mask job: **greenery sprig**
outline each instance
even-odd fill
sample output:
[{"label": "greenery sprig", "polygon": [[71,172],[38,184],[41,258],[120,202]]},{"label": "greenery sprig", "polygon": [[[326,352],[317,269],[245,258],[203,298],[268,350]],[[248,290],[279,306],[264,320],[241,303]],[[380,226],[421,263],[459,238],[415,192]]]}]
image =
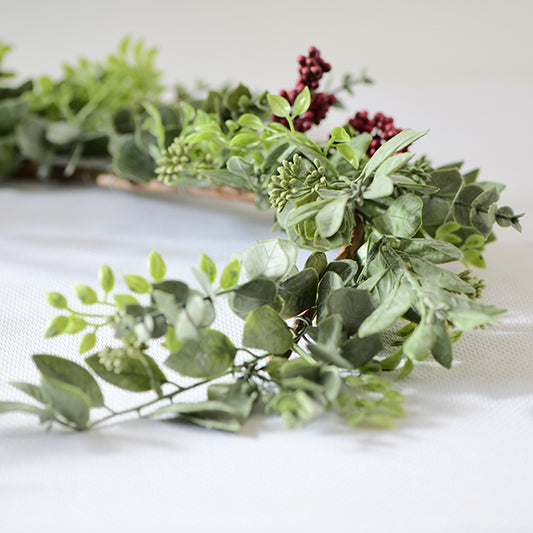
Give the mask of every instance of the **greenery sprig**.
[{"label": "greenery sprig", "polygon": [[[179,92],[180,100],[167,104],[159,100],[161,88],[153,64],[153,51],[125,40],[119,53],[100,65],[82,60],[77,68],[66,68],[64,79],[56,83],[44,78],[36,87],[5,89],[0,95],[0,174],[8,175],[23,161],[36,163],[42,177],[60,162],[68,175],[81,166],[101,169],[109,165],[123,178],[143,182],[155,179],[171,185],[227,186],[254,192],[258,207],[275,209],[276,225],[286,236],[258,242],[230,260],[220,274],[209,256],[201,255],[199,268],[193,270],[197,287],[167,276],[165,263],[156,251],[147,259],[150,279],[133,273],[123,276],[129,293],[116,293],[114,271],[106,264],[98,271],[98,288],[75,284],[76,306],[59,292],[48,293],[49,304],[60,312],[45,329],[45,337],[79,334],[79,362],[47,353],[33,356],[41,377],[40,384],[12,383],[34,402],[0,402],[0,412],[22,411],[36,414],[45,425],[59,424],[77,430],[89,429],[134,415],[152,418],[182,418],[206,427],[236,431],[253,412],[280,415],[288,427],[300,426],[331,410],[353,425],[365,422],[391,427],[395,417],[403,416],[402,396],[392,385],[430,357],[445,368],[452,366],[452,346],[464,330],[490,326],[504,310],[479,302],[485,283],[468,269],[457,275],[442,266],[454,262],[484,268],[483,248],[494,239],[493,226],[520,228],[520,217],[510,207],[498,205],[503,185],[478,180],[478,170],[463,172],[460,163],[435,168],[428,159],[406,151],[427,132],[406,129],[370,151],[372,132],[356,135],[352,127],[335,126],[325,142],[317,142],[294,126],[313,104],[307,85],[291,100],[268,93],[253,95],[243,84],[208,93],[204,99]],[[100,384],[102,380],[130,394],[150,393],[152,397],[126,410],[116,411],[105,401]],[[222,300],[244,325],[238,343],[212,327]],[[194,388],[206,389],[205,401],[191,402],[186,394]],[[302,270],[296,267],[299,249],[311,250]],[[90,165],[91,153],[108,162]],[[341,249],[333,261],[325,252]],[[130,84],[118,83],[126,75]]]}]

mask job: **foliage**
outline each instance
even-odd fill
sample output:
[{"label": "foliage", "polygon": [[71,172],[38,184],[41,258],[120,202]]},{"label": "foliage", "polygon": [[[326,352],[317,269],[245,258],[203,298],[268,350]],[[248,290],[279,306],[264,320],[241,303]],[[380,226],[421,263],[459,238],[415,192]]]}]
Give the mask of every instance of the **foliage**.
[{"label": "foliage", "polygon": [[[402,378],[429,357],[447,369],[452,365],[452,344],[463,330],[488,326],[504,310],[479,302],[484,283],[468,270],[457,275],[440,265],[456,262],[484,268],[483,247],[494,240],[493,225],[520,229],[520,217],[509,207],[498,204],[503,185],[478,180],[478,171],[463,172],[460,163],[435,168],[428,159],[405,151],[427,132],[406,129],[386,141],[369,157],[370,135],[335,126],[325,142],[316,142],[295,128],[295,121],[307,112],[311,101],[309,89],[302,90],[292,104],[281,95],[253,95],[243,84],[211,92],[202,100],[181,93],[178,101],[167,105],[158,100],[160,89],[152,62],[154,51],[124,40],[119,53],[100,65],[81,60],[77,68],[65,68],[65,78],[55,84],[43,78],[31,94],[1,93],[0,169],[9,167],[2,145],[48,169],[63,152],[67,174],[86,158],[92,143],[105,138],[115,171],[127,179],[141,182],[156,178],[165,184],[223,185],[254,192],[259,207],[274,207],[277,226],[287,237],[259,241],[231,259],[221,272],[205,253],[194,271],[199,287],[168,277],[165,263],[156,251],[147,259],[150,278],[130,273],[123,276],[130,293],[116,293],[114,270],[104,264],[98,272],[99,288],[75,284],[76,307],[62,293],[48,293],[49,304],[60,312],[46,327],[45,336],[80,335],[80,362],[48,354],[33,356],[41,377],[41,384],[13,383],[35,402],[0,402],[0,412],[21,411],[37,414],[44,424],[57,423],[81,431],[130,414],[159,418],[182,418],[206,427],[236,431],[254,411],[279,415],[289,427],[300,426],[331,410],[351,424],[371,423],[389,427],[403,412],[401,394],[392,387],[391,377]],[[101,380],[130,393],[151,392],[151,398],[130,409],[115,413],[106,403],[100,387]],[[242,338],[237,344],[213,327],[221,298],[243,323]],[[186,393],[197,386],[207,388],[205,402],[187,403]],[[296,267],[299,249],[312,250],[302,270]],[[101,331],[112,329],[115,341],[106,346]],[[324,252],[340,248],[337,258],[330,261]],[[271,120],[271,114],[284,120],[284,124]],[[130,84],[118,83],[126,75]]]}]

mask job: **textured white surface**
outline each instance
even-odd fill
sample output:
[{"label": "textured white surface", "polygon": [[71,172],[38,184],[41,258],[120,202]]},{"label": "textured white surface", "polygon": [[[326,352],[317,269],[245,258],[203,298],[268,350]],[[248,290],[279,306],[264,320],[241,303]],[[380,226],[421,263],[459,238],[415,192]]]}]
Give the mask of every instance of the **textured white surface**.
[{"label": "textured white surface", "polygon": [[[485,301],[508,309],[499,326],[467,334],[455,347],[455,362],[451,372],[425,363],[400,385],[406,396],[406,417],[395,430],[349,429],[330,416],[302,430],[289,432],[275,419],[252,419],[238,436],[183,425],[136,421],[86,434],[44,433],[32,417],[15,415],[0,417],[0,530],[8,532],[139,532],[143,531],[364,532],[531,532],[533,410],[533,241],[527,216],[522,237],[509,230],[498,230],[500,241],[488,249]],[[44,299],[47,291],[69,292],[71,283],[94,283],[97,266],[106,261],[119,273],[143,272],[149,251],[156,248],[164,256],[172,276],[192,281],[190,270],[204,250],[221,266],[231,253],[269,236],[271,216],[242,205],[201,199],[150,196],[91,188],[9,184],[0,189],[0,399],[22,398],[6,384],[11,380],[37,380],[30,354],[44,352],[76,355],[76,340],[43,340],[40,333],[53,312]],[[484,177],[509,183],[502,200],[522,212],[533,203],[529,155],[531,143],[531,87],[494,86],[390,91],[378,88],[358,95],[358,101],[397,115],[400,126],[434,127],[422,146],[440,162],[467,155],[469,164],[481,163]],[[236,324],[223,317],[219,327],[237,335]],[[506,132],[495,130],[502,125],[501,113],[508,117]],[[124,404],[110,389],[116,407]]]}]

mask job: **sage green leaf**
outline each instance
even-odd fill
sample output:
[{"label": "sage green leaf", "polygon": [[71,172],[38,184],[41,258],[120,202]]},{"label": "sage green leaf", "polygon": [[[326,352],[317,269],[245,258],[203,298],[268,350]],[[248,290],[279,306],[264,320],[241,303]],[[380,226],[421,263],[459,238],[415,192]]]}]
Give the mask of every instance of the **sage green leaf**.
[{"label": "sage green leaf", "polygon": [[359,160],[363,159],[366,155],[369,145],[372,140],[372,136],[368,133],[364,133],[354,136],[349,142],[350,146],[356,151]]},{"label": "sage green leaf", "polygon": [[152,390],[155,384],[156,388],[160,388],[167,380],[165,376],[153,359],[145,354],[142,354],[142,359],[128,356],[122,357],[120,361],[120,371],[116,372],[112,369],[110,370],[100,362],[100,354],[95,354],[85,359],[86,363],[96,374],[109,383],[122,389],[134,392],[142,392]]},{"label": "sage green leaf", "polygon": [[84,304],[89,305],[95,304],[98,300],[96,292],[90,287],[82,284],[72,286],[79,300]]},{"label": "sage green leaf", "polygon": [[85,394],[89,400],[92,406],[97,407],[104,405],[103,397],[99,385],[90,373],[83,367],[69,360],[59,357],[51,355],[39,354],[32,357],[41,374],[46,378],[50,378],[75,387]]},{"label": "sage green leaf", "polygon": [[496,187],[493,187],[485,191],[475,198],[472,202],[472,206],[478,208],[483,208],[488,209],[492,205],[498,201],[500,197],[500,195]]},{"label": "sage green leaf", "polygon": [[373,334],[361,339],[359,336],[355,336],[348,340],[342,347],[342,357],[348,361],[354,368],[358,368],[369,362],[383,347],[378,334]]},{"label": "sage green leaf", "polygon": [[235,381],[227,383],[216,383],[209,386],[207,396],[209,401],[220,401],[233,408],[234,415],[242,422],[249,417],[254,403],[259,396],[258,387],[254,384],[243,380],[241,381]]},{"label": "sage green leaf", "polygon": [[467,227],[471,226],[470,215],[472,202],[480,195],[484,192],[482,187],[476,184],[471,184],[465,186],[458,195],[454,205],[454,215],[456,222],[462,226]]},{"label": "sage green leaf", "polygon": [[492,306],[484,305],[472,300],[459,297],[455,295],[448,295],[448,304],[451,308],[448,312],[448,317],[455,327],[461,330],[472,329],[485,324],[495,323],[495,316],[504,312],[506,310]]},{"label": "sage green leaf", "polygon": [[293,340],[293,336],[290,329],[282,318],[271,308],[266,305],[252,311],[248,316],[245,323],[243,334],[243,345],[253,348],[257,348],[276,355],[280,355],[285,353],[292,348]]},{"label": "sage green leaf", "polygon": [[104,264],[99,268],[98,273],[98,280],[103,290],[107,293],[111,291],[114,287],[115,281],[114,275],[112,269],[108,265]]},{"label": "sage green leaf", "polygon": [[57,145],[64,145],[72,143],[79,139],[83,131],[77,126],[71,123],[63,121],[48,123],[46,130],[45,137],[48,142]]},{"label": "sage green leaf", "polygon": [[57,316],[50,321],[47,326],[45,330],[44,337],[49,338],[64,333],[69,323],[69,317],[63,316]]},{"label": "sage green leaf", "polygon": [[87,333],[82,339],[80,343],[79,349],[79,353],[82,354],[90,350],[95,346],[96,342],[96,335],[93,333]]},{"label": "sage green leaf", "polygon": [[308,86],[305,86],[303,90],[298,94],[295,100],[293,107],[293,117],[301,115],[306,112],[309,108],[311,101],[311,96],[310,91]]},{"label": "sage green leaf", "polygon": [[127,294],[115,294],[113,296],[115,303],[120,310],[124,311],[128,305],[138,305],[139,301],[131,295]]},{"label": "sage green leaf", "polygon": [[381,215],[374,217],[373,221],[377,229],[383,234],[393,235],[398,237],[411,238],[418,232],[422,222],[422,200],[413,194],[404,194],[392,202],[389,208]]},{"label": "sage green leaf", "polygon": [[68,305],[65,297],[59,293],[54,292],[51,292],[47,293],[47,299],[50,305],[55,308],[60,309],[68,308],[67,307]]},{"label": "sage green leaf", "polygon": [[358,155],[355,149],[347,143],[336,144],[336,149],[350,164],[352,166],[356,169],[358,169],[360,163]]},{"label": "sage green leaf", "polygon": [[457,247],[450,243],[431,239],[401,239],[399,249],[400,250],[410,255],[415,255],[435,264],[441,264],[462,259],[462,253]]},{"label": "sage green leaf", "polygon": [[410,374],[414,367],[414,363],[413,363],[412,359],[407,358],[404,363],[397,377],[396,376],[396,380],[400,380],[405,378]]},{"label": "sage green leaf", "polygon": [[251,280],[257,278],[268,278],[276,281],[287,275],[295,265],[298,253],[298,247],[290,241],[277,238],[269,240],[259,241],[248,248],[243,255],[243,267],[247,278]]},{"label": "sage green leaf", "polygon": [[432,348],[431,346],[431,352],[436,361],[446,368],[451,368],[452,360],[452,351],[451,342],[445,325],[440,321],[434,324],[435,338]]},{"label": "sage green leaf", "polygon": [[326,239],[334,235],[339,229],[344,221],[346,205],[348,201],[348,196],[336,198],[327,203],[322,207],[320,209],[316,215],[315,220],[318,230],[321,236]]},{"label": "sage green leaf", "polygon": [[164,415],[177,415],[197,425],[210,429],[215,429],[232,432],[240,431],[242,423],[236,415],[235,407],[222,401],[208,400],[203,402],[189,403],[174,403],[170,405],[159,409],[150,414],[151,417],[158,417]]},{"label": "sage green leaf", "polygon": [[211,284],[215,281],[217,275],[217,271],[215,263],[205,254],[202,252],[200,262],[200,270],[205,273],[208,279]]},{"label": "sage green leaf", "polygon": [[0,414],[4,413],[15,412],[24,412],[38,415],[45,418],[43,419],[49,418],[47,415],[49,411],[40,407],[28,404],[22,402],[18,402],[0,401]]},{"label": "sage green leaf", "polygon": [[328,264],[327,255],[323,252],[316,251],[311,253],[306,262],[303,269],[312,268],[317,272],[319,279],[323,275],[326,270]]},{"label": "sage green leaf", "polygon": [[423,197],[423,209],[422,218],[424,227],[437,226],[444,224],[448,221],[450,214],[452,210],[450,200],[438,197],[437,194]]},{"label": "sage green leaf", "polygon": [[340,260],[335,260],[329,263],[327,267],[326,272],[334,272],[338,274],[341,278],[344,285],[348,285],[353,279],[357,273],[359,268],[357,264],[354,260],[348,259],[344,259]]},{"label": "sage green leaf", "polygon": [[288,227],[293,226],[310,218],[316,216],[320,209],[324,207],[333,201],[332,199],[320,200],[306,203],[295,208],[290,211],[285,219],[282,223],[283,227]]},{"label": "sage green leaf", "polygon": [[458,168],[442,168],[433,171],[431,174],[431,178],[430,183],[439,188],[438,195],[451,198],[454,198],[458,192],[463,187],[464,181]]},{"label": "sage green leaf", "polygon": [[113,169],[116,174],[122,178],[131,180],[137,183],[145,183],[155,179],[157,166],[151,155],[137,146],[133,134],[123,136],[110,145],[110,150],[113,157]]},{"label": "sage green leaf", "polygon": [[404,153],[399,153],[391,156],[382,163],[378,168],[375,174],[376,178],[386,177],[392,174],[401,168],[412,158],[414,154],[406,152]]},{"label": "sage green leaf", "polygon": [[388,177],[384,175],[380,175],[376,174],[372,182],[368,188],[363,192],[363,197],[367,199],[375,199],[389,196],[393,193],[394,189],[394,182]]},{"label": "sage green leaf", "polygon": [[383,331],[395,323],[411,306],[411,290],[409,286],[404,283],[400,280],[391,293],[389,293],[376,309],[364,321],[361,325],[358,332],[360,338],[366,337]]},{"label": "sage green leaf", "polygon": [[144,294],[150,292],[151,286],[147,280],[141,276],[133,274],[124,274],[124,279],[129,289],[138,294]]},{"label": "sage green leaf", "polygon": [[411,255],[410,262],[414,270],[425,282],[434,284],[442,288],[450,291],[459,292],[466,294],[474,294],[475,290],[472,286],[464,281],[456,275],[449,271],[436,266],[429,262]]},{"label": "sage green leaf", "polygon": [[318,274],[314,269],[308,268],[280,282],[278,286],[278,292],[285,303],[281,317],[286,318],[293,317],[310,308],[315,306],[317,297],[318,279]]},{"label": "sage green leaf", "polygon": [[275,116],[289,119],[291,112],[291,107],[289,102],[283,97],[278,95],[268,94],[267,99],[272,112]]},{"label": "sage green leaf", "polygon": [[202,170],[198,170],[199,175],[206,178],[213,183],[225,185],[246,190],[253,190],[249,179],[225,170]]},{"label": "sage green leaf", "polygon": [[235,259],[228,263],[223,272],[220,279],[220,289],[227,290],[233,288],[237,283],[239,279],[241,266],[239,260]]},{"label": "sage green leaf", "polygon": [[245,319],[248,314],[253,310],[264,305],[273,305],[277,292],[276,285],[272,280],[259,278],[239,286],[229,295],[229,303],[232,310],[239,317]]},{"label": "sage green leaf", "polygon": [[343,288],[330,294],[327,300],[327,307],[329,314],[338,314],[342,317],[343,329],[348,336],[354,335],[364,321],[374,310],[374,306],[368,292],[352,288]]},{"label": "sage green leaf", "polygon": [[327,300],[330,295],[344,286],[343,281],[340,275],[333,271],[326,271],[319,283],[318,287],[317,302],[317,307],[318,311],[317,313],[319,320],[321,319],[324,314],[327,314]]},{"label": "sage green leaf", "polygon": [[428,130],[422,132],[406,129],[399,133],[380,147],[371,158],[365,167],[363,173],[363,177],[367,177],[377,170],[382,163],[390,156],[408,146],[426,134]]},{"label": "sage green leaf", "polygon": [[159,282],[163,280],[166,274],[166,265],[159,253],[155,251],[151,251],[149,255],[148,260],[148,266],[149,272],[153,279],[157,282]]},{"label": "sage green leaf", "polygon": [[43,404],[48,404],[48,399],[42,388],[33,384],[20,382],[10,382],[10,385],[23,392],[34,399]]},{"label": "sage green leaf", "polygon": [[218,331],[207,328],[199,330],[199,335],[197,339],[186,339],[178,351],[170,355],[164,364],[179,372],[183,375],[198,378],[212,378],[224,374],[231,368],[236,352],[236,348],[224,334]]},{"label": "sage green leaf", "polygon": [[421,322],[415,329],[403,345],[403,352],[410,358],[416,360],[422,360],[426,359],[429,352],[435,343],[436,335],[435,324],[427,322]]},{"label": "sage green leaf", "polygon": [[497,210],[497,205],[493,203],[486,212],[476,208],[477,207],[473,207],[470,212],[470,221],[472,226],[478,231],[487,239],[492,231],[492,228],[495,222],[495,217]]},{"label": "sage green leaf", "polygon": [[316,360],[324,363],[334,365],[337,367],[352,370],[354,369],[353,365],[341,355],[341,349],[332,345],[319,342],[314,343],[308,343],[307,348]]},{"label": "sage green leaf", "polygon": [[42,377],[42,387],[54,408],[68,420],[74,423],[76,429],[86,429],[89,421],[89,414],[91,403],[87,395],[78,388],[68,383],[49,377]]}]

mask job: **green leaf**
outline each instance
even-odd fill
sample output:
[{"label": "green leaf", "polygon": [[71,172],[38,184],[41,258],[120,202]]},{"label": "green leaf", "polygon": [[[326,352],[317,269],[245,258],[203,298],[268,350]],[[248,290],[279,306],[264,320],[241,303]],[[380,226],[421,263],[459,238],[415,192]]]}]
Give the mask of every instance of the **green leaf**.
[{"label": "green leaf", "polygon": [[406,238],[412,238],[418,231],[422,222],[422,200],[413,194],[404,194],[395,200],[385,212],[381,215],[376,216],[373,220],[376,227],[381,233]]},{"label": "green leaf", "polygon": [[208,400],[203,402],[189,403],[174,403],[155,411],[150,415],[158,417],[162,415],[175,414],[193,423],[209,429],[215,429],[233,432],[239,431],[242,423],[237,414],[234,406],[223,401],[212,400]]},{"label": "green leaf", "polygon": [[49,292],[51,293],[47,293],[47,299],[50,305],[55,308],[60,309],[64,309],[68,307],[67,301],[65,297],[59,293],[53,292]]},{"label": "green leaf", "polygon": [[354,335],[364,321],[374,310],[374,306],[368,292],[352,288],[343,288],[332,293],[327,300],[327,307],[329,314],[338,314],[342,317],[343,325],[343,329],[348,336]]},{"label": "green leaf", "polygon": [[365,167],[363,173],[363,177],[367,177],[377,170],[382,163],[390,156],[408,146],[426,134],[428,130],[422,132],[406,129],[399,133],[380,147],[371,158]]},{"label": "green leaf", "polygon": [[429,239],[401,239],[399,249],[404,252],[410,255],[415,255],[424,259],[432,263],[439,264],[460,260],[463,257],[461,251],[455,246],[447,242]]},{"label": "green leaf", "polygon": [[82,284],[78,284],[73,286],[74,291],[81,302],[86,305],[92,305],[96,303],[98,299],[96,292],[90,287]]},{"label": "green leaf", "polygon": [[44,408],[21,402],[0,401],[0,414],[4,413],[13,412],[24,412],[32,414],[36,414],[43,417],[48,418],[47,415],[48,411]]},{"label": "green leaf", "polygon": [[309,88],[306,86],[297,96],[294,103],[293,110],[293,117],[295,117],[304,114],[309,108],[311,101],[311,96]]},{"label": "green leaf", "polygon": [[234,287],[237,283],[239,279],[240,273],[240,264],[239,260],[235,259],[228,263],[223,272],[220,279],[220,287],[224,290],[228,290]]},{"label": "green leaf", "polygon": [[185,340],[179,350],[175,353],[171,354],[164,364],[186,376],[201,378],[211,378],[224,374],[231,368],[236,352],[236,348],[224,334],[218,331],[206,328],[199,331],[199,335],[197,339],[189,339]]},{"label": "green leaf", "polygon": [[44,377],[53,379],[71,385],[84,393],[89,399],[92,406],[97,407],[104,405],[103,397],[99,385],[90,373],[83,367],[71,361],[57,356],[40,354],[33,356],[33,360],[41,373]]},{"label": "green leaf", "polygon": [[217,271],[215,263],[206,255],[202,252],[200,262],[200,270],[205,273],[208,279],[211,284],[215,281],[217,275]]},{"label": "green leaf", "polygon": [[240,116],[238,120],[239,125],[256,131],[263,129],[264,125],[258,116],[250,113],[246,113]]},{"label": "green leaf", "polygon": [[344,127],[335,127],[331,132],[331,139],[336,142],[349,142],[351,139],[350,135],[347,133]]},{"label": "green leaf", "polygon": [[129,289],[138,294],[144,294],[150,292],[151,285],[146,279],[141,276],[132,274],[124,274],[124,279]]},{"label": "green leaf", "polygon": [[437,322],[434,327],[435,335],[435,339],[432,347],[431,348],[431,352],[436,361],[446,368],[451,368],[452,360],[452,351],[451,342],[447,332],[446,326],[441,322]]},{"label": "green leaf", "polygon": [[414,271],[427,283],[433,283],[439,287],[443,288],[450,291],[459,292],[466,294],[474,294],[475,290],[472,286],[464,281],[453,273],[437,266],[423,259],[412,256],[410,258],[410,262]]},{"label": "green leaf", "polygon": [[375,199],[389,196],[393,193],[394,189],[394,182],[389,177],[385,176],[376,175],[368,188],[363,192],[363,197],[367,199]]},{"label": "green leaf", "polygon": [[75,334],[81,331],[86,328],[88,324],[85,320],[75,316],[71,315],[68,319],[68,323],[66,327],[62,333],[69,334]]},{"label": "green leaf", "polygon": [[409,358],[417,360],[424,360],[435,343],[436,335],[435,324],[427,322],[421,322],[416,328],[403,345],[403,351]]},{"label": "green leaf", "polygon": [[328,260],[326,254],[323,252],[316,251],[311,253],[306,262],[303,269],[312,268],[317,272],[319,279],[324,273],[328,265]]},{"label": "green leaf", "polygon": [[349,143],[344,143],[336,145],[336,150],[356,169],[358,169],[360,163],[359,158],[355,149],[351,147]]},{"label": "green leaf", "polygon": [[42,377],[42,384],[43,389],[49,398],[54,408],[58,411],[68,420],[74,423],[76,429],[86,429],[89,421],[89,413],[91,405],[90,400],[79,388],[69,384],[50,377]]},{"label": "green leaf", "polygon": [[127,294],[115,294],[113,297],[116,305],[120,310],[125,311],[128,305],[138,305],[139,301],[131,295]]},{"label": "green leaf", "polygon": [[239,317],[245,319],[248,314],[253,310],[264,305],[272,306],[276,297],[277,292],[276,285],[272,280],[259,278],[246,283],[236,288],[229,296],[229,303],[232,310]]},{"label": "green leaf", "polygon": [[280,282],[278,286],[278,293],[283,299],[285,303],[281,317],[286,318],[293,317],[310,308],[315,306],[316,302],[318,282],[318,276],[316,270],[308,268]]},{"label": "green leaf", "polygon": [[114,287],[115,281],[114,275],[112,269],[108,265],[104,264],[99,268],[98,273],[98,279],[101,286],[103,290],[107,293],[111,291]]},{"label": "green leaf", "polygon": [[248,248],[243,255],[243,268],[248,279],[253,279],[262,277],[272,279],[276,281],[287,275],[295,265],[298,253],[298,247],[290,241],[277,238],[263,241],[259,241]]},{"label": "green leaf", "polygon": [[44,337],[49,338],[64,333],[69,323],[69,317],[63,316],[57,316],[50,321],[47,326],[45,330]]},{"label": "green leaf", "polygon": [[39,387],[33,384],[20,382],[10,382],[10,385],[23,392],[39,402],[46,405],[48,402],[47,398],[41,387]]},{"label": "green leaf", "polygon": [[431,174],[431,184],[439,188],[438,195],[451,198],[455,197],[457,193],[462,187],[464,183],[463,178],[458,168],[443,168],[435,170]]},{"label": "green leaf", "polygon": [[134,392],[142,392],[152,390],[154,382],[159,389],[167,380],[165,376],[152,358],[144,354],[142,356],[145,364],[138,358],[127,356],[121,358],[120,372],[116,373],[113,369],[110,370],[100,363],[100,354],[95,354],[85,359],[86,363],[96,374],[109,383],[117,387]]},{"label": "green leaf", "polygon": [[283,97],[278,95],[268,94],[267,97],[269,105],[273,114],[276,116],[288,119],[291,113],[291,107],[289,102]]},{"label": "green leaf", "polygon": [[153,279],[157,282],[159,282],[163,280],[166,274],[166,265],[164,261],[158,252],[154,251],[149,253],[148,262],[148,266],[149,272]]},{"label": "green leaf", "polygon": [[351,363],[354,368],[358,368],[369,362],[383,347],[378,334],[374,334],[363,338],[356,336],[353,337],[342,346],[342,357]]},{"label": "green leaf", "polygon": [[291,210],[288,214],[286,218],[282,223],[283,227],[289,227],[297,224],[312,217],[316,216],[320,209],[333,201],[332,199],[323,200],[319,200],[303,204]]},{"label": "green leaf", "polygon": [[389,293],[371,315],[367,317],[361,325],[358,333],[360,337],[366,337],[373,334],[381,332],[396,322],[411,306],[411,292],[410,288],[400,280],[391,293]]},{"label": "green leaf", "polygon": [[343,287],[343,281],[340,275],[332,271],[326,271],[320,281],[318,286],[317,305],[318,312],[317,313],[319,320],[326,313],[327,315],[327,300],[330,295]]},{"label": "green leaf", "polygon": [[336,198],[324,205],[318,212],[315,218],[317,228],[322,237],[326,239],[334,235],[340,228],[344,220],[346,204],[348,200],[347,196],[344,197]]},{"label": "green leaf", "polygon": [[464,187],[457,197],[456,201],[454,204],[454,217],[458,224],[465,227],[471,226],[470,215],[472,202],[480,195],[484,192],[482,187],[476,184],[471,184]]},{"label": "green leaf", "polygon": [[344,259],[340,260],[335,260],[329,263],[326,269],[326,272],[334,272],[338,274],[341,278],[344,286],[350,284],[353,279],[358,271],[358,267],[357,263],[353,260],[349,259]]},{"label": "green leaf", "polygon": [[79,139],[82,134],[82,130],[78,127],[68,122],[59,121],[48,124],[45,136],[47,141],[56,145],[64,145],[72,143]]},{"label": "green leaf", "polygon": [[400,153],[391,156],[384,161],[378,168],[376,172],[376,178],[386,177],[392,174],[397,170],[398,170],[402,167],[412,158],[414,154],[410,153]]},{"label": "green leaf", "polygon": [[276,355],[280,355],[285,353],[292,348],[293,340],[293,336],[290,329],[282,318],[271,308],[266,305],[252,311],[248,316],[245,323],[243,335],[243,345],[253,348],[257,348]]},{"label": "green leaf", "polygon": [[96,335],[93,333],[87,333],[82,339],[80,343],[79,349],[79,353],[82,354],[90,350],[95,346],[96,342]]}]

